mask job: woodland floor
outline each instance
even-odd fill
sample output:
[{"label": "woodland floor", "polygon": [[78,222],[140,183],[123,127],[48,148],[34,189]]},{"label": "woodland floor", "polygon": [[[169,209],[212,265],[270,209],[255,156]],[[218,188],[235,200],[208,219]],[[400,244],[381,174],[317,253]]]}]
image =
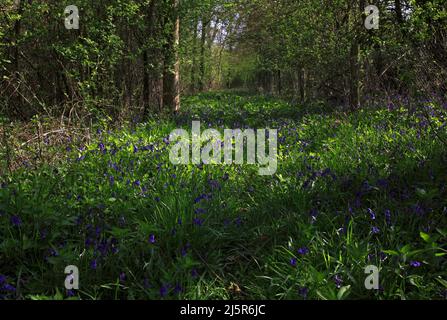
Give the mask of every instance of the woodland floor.
[{"label": "woodland floor", "polygon": [[[91,143],[82,147],[76,143],[76,137],[66,145],[62,162],[35,168],[23,167],[1,178],[0,199],[0,298],[138,299],[407,299],[442,299],[447,297],[447,168],[446,139],[447,111],[429,103],[414,111],[402,106],[368,109],[351,113],[329,112],[322,107],[304,108],[275,99],[244,94],[210,93],[184,98],[181,113],[174,120],[155,119],[120,130],[100,130]],[[190,131],[193,118],[212,128],[277,128],[279,133],[278,150],[278,170],[274,176],[259,176],[256,165],[201,165],[173,166],[169,160],[169,133],[180,126]],[[79,268],[80,290],[67,292],[64,287],[66,265],[75,265]],[[367,265],[376,265],[380,270],[380,290],[367,290],[364,285]],[[430,113],[430,122],[423,116]]]}]

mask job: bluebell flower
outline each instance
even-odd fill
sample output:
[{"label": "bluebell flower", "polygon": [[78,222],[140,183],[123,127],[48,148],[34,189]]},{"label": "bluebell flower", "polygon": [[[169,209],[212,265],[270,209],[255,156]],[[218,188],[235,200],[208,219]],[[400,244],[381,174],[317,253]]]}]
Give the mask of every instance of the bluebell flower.
[{"label": "bluebell flower", "polygon": [[308,298],[307,297],[309,291],[308,288],[304,287],[302,287],[298,289],[298,294],[304,298]]},{"label": "bluebell flower", "polygon": [[174,293],[177,294],[181,293],[183,290],[182,286],[180,284],[176,284],[176,286],[174,288]]},{"label": "bluebell flower", "polygon": [[378,227],[374,226],[373,226],[371,230],[372,234],[376,234],[380,233],[380,229]]},{"label": "bluebell flower", "polygon": [[149,237],[149,243],[154,244],[156,243],[155,235],[153,234],[152,233]]},{"label": "bluebell flower", "polygon": [[335,275],[334,280],[335,283],[337,288],[340,289],[343,284],[343,280],[341,276],[339,275]]},{"label": "bluebell flower", "polygon": [[420,267],[422,265],[421,262],[417,261],[413,261],[415,260],[411,261],[410,262],[410,266],[416,268]]},{"label": "bluebell flower", "polygon": [[1,287],[1,290],[5,291],[14,292],[16,291],[16,288],[10,284],[7,283],[5,284]]},{"label": "bluebell flower", "polygon": [[202,226],[202,225],[204,221],[204,219],[198,218],[193,218],[193,224],[197,225],[198,226]]},{"label": "bluebell flower", "polygon": [[168,292],[168,290],[167,286],[163,285],[160,288],[159,292],[161,297],[163,298],[163,297],[167,296]]},{"label": "bluebell flower", "polygon": [[96,270],[97,268],[97,259],[93,259],[90,263],[90,267],[91,269]]},{"label": "bluebell flower", "polygon": [[125,282],[127,277],[126,278],[126,274],[123,272],[121,272],[119,276],[120,282]]},{"label": "bluebell flower", "polygon": [[306,247],[302,247],[298,249],[297,252],[300,255],[305,255],[309,253],[309,249]]},{"label": "bluebell flower", "polygon": [[297,263],[297,259],[295,258],[291,258],[290,260],[290,264],[292,267],[296,267]]},{"label": "bluebell flower", "polygon": [[370,215],[371,220],[375,220],[376,218],[376,216],[374,212],[371,208],[368,208],[368,212]]},{"label": "bluebell flower", "polygon": [[13,226],[19,227],[22,223],[22,222],[19,216],[15,215],[13,215],[12,217],[11,215],[10,221]]},{"label": "bluebell flower", "polygon": [[391,212],[388,208],[386,211],[385,209],[385,217],[386,223],[389,227],[391,224]]}]

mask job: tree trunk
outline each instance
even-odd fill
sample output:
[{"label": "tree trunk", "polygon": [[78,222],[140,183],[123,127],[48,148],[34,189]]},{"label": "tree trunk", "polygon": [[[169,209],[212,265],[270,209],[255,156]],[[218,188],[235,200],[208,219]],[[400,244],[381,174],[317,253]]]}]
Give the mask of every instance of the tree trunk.
[{"label": "tree trunk", "polygon": [[[149,56],[154,56],[149,54],[149,50],[147,47],[143,52],[143,104],[144,108],[143,117],[146,118],[149,116],[150,101],[151,91],[151,79],[149,71],[150,67],[149,66]],[[153,37],[154,16],[155,0],[153,0],[150,2],[148,15],[149,23],[148,29],[149,37]]]},{"label": "tree trunk", "polygon": [[209,22],[205,22],[205,19],[202,18],[201,37],[201,43],[200,64],[200,79],[199,88],[202,92],[205,88],[205,54],[206,34],[206,29]]},{"label": "tree trunk", "polygon": [[169,44],[165,53],[165,60],[163,80],[163,100],[164,108],[170,108],[174,112],[178,112],[180,108],[180,82],[179,84],[180,76],[180,64],[178,52],[180,32],[180,21],[178,13],[178,8],[179,0],[173,0],[173,6],[174,15],[173,22],[173,31],[169,40]]},{"label": "tree trunk", "polygon": [[198,25],[198,20],[197,18],[194,22],[193,42],[192,55],[193,58],[191,70],[191,77],[190,81],[191,81],[190,87],[190,91],[195,94],[196,88],[196,80],[197,60],[197,56],[196,58],[197,50],[197,45]]},{"label": "tree trunk", "polygon": [[401,0],[395,0],[395,6],[396,16],[396,20],[399,22],[397,23],[402,23],[403,21],[402,8],[401,4]]},{"label": "tree trunk", "polygon": [[[357,109],[360,105],[360,37],[363,30],[364,24],[364,14],[365,2],[364,0],[360,0],[359,4],[359,8],[354,6],[353,13],[354,26],[353,29],[354,34],[350,51],[350,79],[349,98],[349,102],[351,110]],[[358,9],[360,9],[361,14],[358,14]],[[356,18],[360,16],[360,19]]]}]

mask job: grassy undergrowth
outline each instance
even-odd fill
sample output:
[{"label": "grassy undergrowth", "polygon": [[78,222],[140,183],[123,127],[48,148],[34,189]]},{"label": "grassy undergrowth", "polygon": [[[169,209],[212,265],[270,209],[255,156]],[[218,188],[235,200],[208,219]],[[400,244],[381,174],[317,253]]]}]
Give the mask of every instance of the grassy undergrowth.
[{"label": "grassy undergrowth", "polygon": [[[447,292],[447,167],[445,146],[447,117],[445,111],[428,104],[414,110],[399,105],[392,109],[360,110],[351,114],[321,112],[317,108],[303,109],[278,100],[248,95],[214,93],[195,96],[183,101],[183,112],[174,120],[152,121],[134,126],[130,130],[99,131],[94,143],[84,146],[67,145],[66,159],[57,166],[44,165],[37,169],[21,168],[0,180],[0,298],[56,299],[229,299],[445,299]],[[278,170],[274,176],[259,176],[255,165],[203,165],[175,166],[170,163],[168,134],[175,128],[181,127],[190,130],[193,118],[212,128],[279,128]],[[66,265],[77,265],[80,272],[80,291],[67,291],[64,287]],[[380,270],[380,290],[366,290],[364,268],[375,264]],[[426,110],[431,116],[430,122],[423,116]]]}]

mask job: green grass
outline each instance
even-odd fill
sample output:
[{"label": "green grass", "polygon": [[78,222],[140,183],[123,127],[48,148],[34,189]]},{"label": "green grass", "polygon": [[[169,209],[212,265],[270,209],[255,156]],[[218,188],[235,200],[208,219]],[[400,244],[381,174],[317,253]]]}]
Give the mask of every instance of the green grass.
[{"label": "green grass", "polygon": [[[446,147],[438,137],[446,138],[446,113],[435,106],[428,107],[432,114],[430,126],[419,111],[407,110],[404,105],[393,111],[382,109],[361,110],[350,114],[330,112],[321,107],[305,108],[289,105],[283,101],[244,94],[211,93],[190,97],[183,101],[183,112],[173,120],[154,119],[126,130],[104,131],[81,152],[75,145],[60,165],[54,166],[45,165],[36,169],[23,168],[1,179],[5,183],[0,190],[0,273],[7,277],[2,281],[15,287],[15,291],[0,287],[0,295],[4,298],[62,299],[69,296],[64,287],[64,270],[67,265],[77,265],[80,271],[80,290],[71,298],[103,299],[304,299],[304,287],[308,290],[306,299],[445,299],[447,290],[447,176]],[[278,172],[273,176],[258,176],[256,165],[235,165],[173,166],[169,161],[169,147],[163,140],[175,127],[190,129],[192,119],[198,119],[214,128],[279,128]],[[364,268],[372,264],[380,268],[380,290],[366,290]],[[308,248],[308,253],[298,254],[298,248]],[[21,223],[13,224],[13,217],[18,217]],[[155,244],[148,240],[155,235]],[[199,217],[201,225],[193,222]],[[372,227],[381,230],[374,234]]]}]

